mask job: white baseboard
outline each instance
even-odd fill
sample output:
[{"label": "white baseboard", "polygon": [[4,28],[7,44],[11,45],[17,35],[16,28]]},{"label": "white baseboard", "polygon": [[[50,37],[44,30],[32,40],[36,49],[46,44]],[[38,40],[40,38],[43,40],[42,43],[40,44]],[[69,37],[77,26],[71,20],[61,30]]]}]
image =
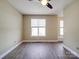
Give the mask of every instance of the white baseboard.
[{"label": "white baseboard", "polygon": [[0,54],[0,59],[2,59],[4,57],[13,50],[23,42],[20,42],[14,46],[7,51],[1,55]]},{"label": "white baseboard", "polygon": [[23,42],[61,42],[63,41],[57,40],[23,40]]},{"label": "white baseboard", "polygon": [[79,58],[79,54],[74,51],[65,45],[63,43],[63,47],[69,51],[74,55]]}]

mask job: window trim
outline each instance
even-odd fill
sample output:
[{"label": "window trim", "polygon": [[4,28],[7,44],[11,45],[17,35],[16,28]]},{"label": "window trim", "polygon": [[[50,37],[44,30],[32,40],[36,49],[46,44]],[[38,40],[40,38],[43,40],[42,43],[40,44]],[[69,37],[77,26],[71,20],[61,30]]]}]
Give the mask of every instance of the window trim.
[{"label": "window trim", "polygon": [[[36,19],[39,20],[45,20],[45,26],[38,26],[40,25],[36,26],[32,26],[32,18],[31,21],[31,35],[32,37],[45,37],[46,35],[46,19]],[[32,28],[37,28],[38,30],[38,35],[37,36],[33,36],[32,33]],[[45,28],[45,34],[42,36],[43,35],[40,36],[39,33],[39,28]],[[39,23],[39,22],[38,21],[38,23]]]},{"label": "window trim", "polygon": [[[59,40],[61,38],[63,38],[64,34],[64,22],[63,18],[60,18],[58,22],[58,36]],[[63,28],[63,34],[62,36],[60,31],[61,29],[62,28]],[[60,22],[61,21],[63,21],[63,25],[61,28]]]}]

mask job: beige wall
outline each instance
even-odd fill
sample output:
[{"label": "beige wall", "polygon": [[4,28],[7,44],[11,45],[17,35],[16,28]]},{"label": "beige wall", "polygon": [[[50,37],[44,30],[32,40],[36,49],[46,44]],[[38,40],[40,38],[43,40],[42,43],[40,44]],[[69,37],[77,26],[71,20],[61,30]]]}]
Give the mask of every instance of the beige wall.
[{"label": "beige wall", "polygon": [[[57,40],[57,25],[58,21],[57,20],[57,16],[24,16],[24,39],[27,40],[33,39],[31,40],[36,39],[37,40],[38,39],[43,40],[41,39],[46,40]],[[46,19],[46,37],[38,37],[40,38],[36,37],[31,37],[31,19]]]},{"label": "beige wall", "polygon": [[64,31],[64,44],[76,52],[79,53],[79,50],[76,48],[79,48],[79,0],[75,0],[75,2],[68,6],[64,9],[64,28],[65,26]]},{"label": "beige wall", "polygon": [[21,34],[22,36],[22,15],[13,8],[7,1],[8,0],[0,0],[0,54],[4,53],[6,51],[17,43],[21,41],[22,37]]}]

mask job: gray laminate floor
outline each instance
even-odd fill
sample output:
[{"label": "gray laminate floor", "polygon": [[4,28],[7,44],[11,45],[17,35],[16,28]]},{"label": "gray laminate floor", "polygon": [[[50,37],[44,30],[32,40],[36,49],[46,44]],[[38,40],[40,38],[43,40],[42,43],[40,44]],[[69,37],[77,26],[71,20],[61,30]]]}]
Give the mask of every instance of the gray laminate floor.
[{"label": "gray laminate floor", "polygon": [[74,56],[72,54],[71,56],[69,55],[65,55],[64,50],[62,46],[62,43],[23,43],[15,49],[13,51],[3,58],[4,59],[79,59]]}]

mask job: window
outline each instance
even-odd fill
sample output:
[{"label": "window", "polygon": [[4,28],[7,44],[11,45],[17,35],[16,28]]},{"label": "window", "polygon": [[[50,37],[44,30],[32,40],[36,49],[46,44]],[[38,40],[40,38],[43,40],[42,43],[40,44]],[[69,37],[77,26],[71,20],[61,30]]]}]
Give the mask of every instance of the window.
[{"label": "window", "polygon": [[63,31],[64,29],[64,24],[63,20],[60,20],[60,37],[63,37],[64,33]]},{"label": "window", "polygon": [[46,20],[44,19],[31,19],[31,36],[45,36],[46,34]]},{"label": "window", "polygon": [[64,26],[63,23],[63,20],[60,20],[60,35],[61,35],[65,34],[63,32],[64,27],[63,29]]}]

